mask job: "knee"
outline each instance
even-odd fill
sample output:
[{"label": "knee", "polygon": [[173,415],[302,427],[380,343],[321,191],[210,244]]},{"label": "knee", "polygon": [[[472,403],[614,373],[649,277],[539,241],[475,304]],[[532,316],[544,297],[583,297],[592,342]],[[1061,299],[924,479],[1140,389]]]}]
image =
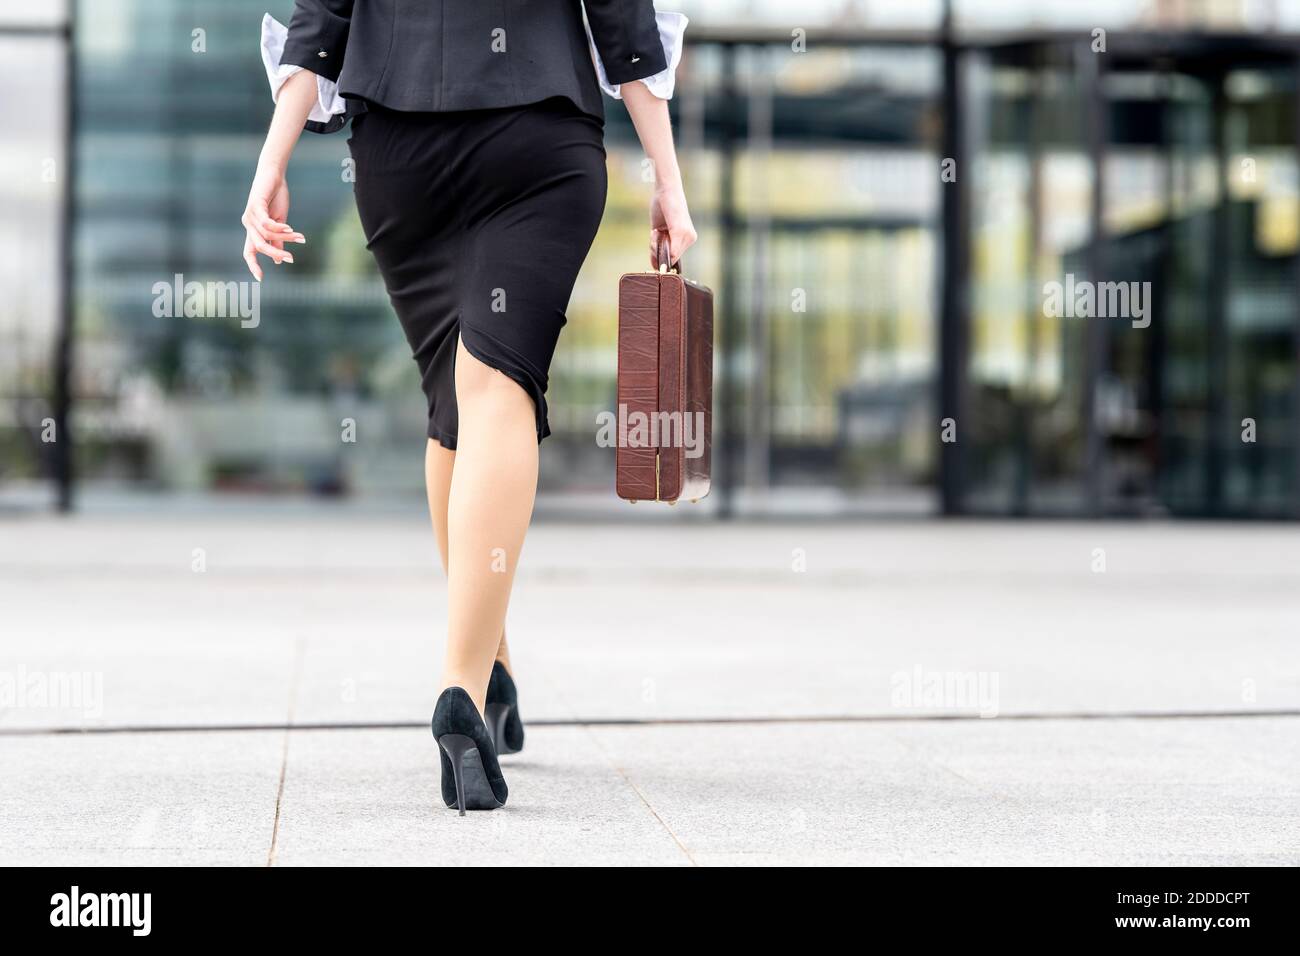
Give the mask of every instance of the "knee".
[{"label": "knee", "polygon": [[458,406],[463,409],[477,405],[497,408],[518,404],[531,407],[531,399],[521,386],[507,375],[476,358],[460,342],[458,346],[455,370],[455,389]]}]

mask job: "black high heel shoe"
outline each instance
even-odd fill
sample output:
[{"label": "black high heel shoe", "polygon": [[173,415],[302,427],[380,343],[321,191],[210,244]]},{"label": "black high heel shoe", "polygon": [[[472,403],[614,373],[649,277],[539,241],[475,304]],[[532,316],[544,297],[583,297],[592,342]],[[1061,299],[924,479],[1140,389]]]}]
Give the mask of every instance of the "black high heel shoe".
[{"label": "black high heel shoe", "polygon": [[439,747],[441,762],[441,792],[447,807],[456,807],[462,817],[467,809],[482,810],[504,806],[509,792],[501,772],[492,738],[473,701],[464,689],[452,686],[444,690],[438,699],[432,719],[432,732]]},{"label": "black high heel shoe", "polygon": [[516,685],[505,667],[499,661],[494,663],[486,697],[485,718],[498,755],[514,754],[522,751],[524,743],[524,729],[518,708]]}]

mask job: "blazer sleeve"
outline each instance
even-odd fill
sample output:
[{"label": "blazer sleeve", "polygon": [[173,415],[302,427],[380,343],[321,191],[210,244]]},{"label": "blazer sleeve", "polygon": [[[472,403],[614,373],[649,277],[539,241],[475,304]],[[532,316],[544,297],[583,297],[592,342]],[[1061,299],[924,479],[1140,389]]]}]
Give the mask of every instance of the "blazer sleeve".
[{"label": "blazer sleeve", "polygon": [[296,0],[290,23],[281,63],[299,66],[336,83],[342,70],[354,0]]},{"label": "blazer sleeve", "polygon": [[657,25],[653,0],[583,0],[592,37],[610,84],[620,84],[649,77],[667,70],[667,64]]}]

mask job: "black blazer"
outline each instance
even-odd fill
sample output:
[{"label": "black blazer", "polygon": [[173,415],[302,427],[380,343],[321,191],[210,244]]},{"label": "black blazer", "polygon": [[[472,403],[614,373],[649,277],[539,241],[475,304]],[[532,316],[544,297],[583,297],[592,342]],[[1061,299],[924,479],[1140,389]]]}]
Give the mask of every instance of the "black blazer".
[{"label": "black blazer", "polygon": [[482,0],[296,0],[282,59],[338,83],[340,95],[349,101],[348,113],[326,124],[308,123],[309,130],[332,133],[369,102],[398,110],[438,112],[523,105],[555,96],[566,96],[582,110],[603,120],[601,97],[579,8],[585,6],[591,32],[609,81],[616,84],[643,78],[667,69],[656,24],[653,0]]}]

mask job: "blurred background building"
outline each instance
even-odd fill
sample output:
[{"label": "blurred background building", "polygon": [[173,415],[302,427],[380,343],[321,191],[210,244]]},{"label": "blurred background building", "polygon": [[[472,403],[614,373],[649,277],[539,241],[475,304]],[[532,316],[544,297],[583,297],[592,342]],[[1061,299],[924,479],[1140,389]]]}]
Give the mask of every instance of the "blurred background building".
[{"label": "blurred background building", "polygon": [[[716,490],[695,514],[1159,514],[1286,518],[1300,514],[1300,204],[1296,92],[1300,66],[1300,0],[802,0],[659,0],[692,17],[672,108],[700,242],[685,267],[719,295]],[[0,282],[0,508],[35,508],[166,495],[268,495],[421,502],[423,411],[414,365],[367,252],[352,201],[345,134],[304,137],[290,171],[291,221],[310,238],[295,266],[268,270],[255,329],[221,314],[214,297],[190,315],[156,316],[157,284],[245,282],[239,218],[272,106],[257,48],[262,13],[288,22],[292,0],[0,0]],[[616,276],[643,267],[649,182],[624,109],[607,100],[610,184],[605,223],[579,281],[554,366],[540,510],[610,511],[613,450],[596,446],[597,414],[615,406]],[[1150,324],[1044,315],[1044,285],[1066,279],[1150,282]],[[356,421],[356,443],[339,441],[343,419]]]}]

